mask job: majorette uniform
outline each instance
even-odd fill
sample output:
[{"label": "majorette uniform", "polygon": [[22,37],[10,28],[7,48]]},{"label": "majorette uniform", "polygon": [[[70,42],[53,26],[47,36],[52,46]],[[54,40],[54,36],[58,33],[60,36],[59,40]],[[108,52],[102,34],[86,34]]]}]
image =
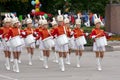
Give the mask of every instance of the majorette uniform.
[{"label": "majorette uniform", "polygon": [[[99,38],[103,36],[106,36],[105,32],[103,32],[105,31],[97,28],[94,28],[91,33],[90,36],[91,39],[93,36],[96,36],[96,38]],[[95,38],[94,40],[93,47],[93,51],[105,51],[105,46],[98,47],[96,44]],[[97,35],[98,35],[98,36],[97,37]]]},{"label": "majorette uniform", "polygon": [[[9,37],[11,37],[12,38],[18,36],[20,37],[21,33],[20,29],[16,27],[12,27],[9,31],[9,35],[8,33]],[[21,52],[21,46],[23,45],[16,47],[12,47],[13,53],[14,51],[17,52]]]},{"label": "majorette uniform", "polygon": [[73,49],[78,50],[84,50],[84,45],[82,45],[78,46],[76,42],[76,38],[80,38],[78,37],[83,36],[85,35],[83,30],[79,28],[75,28],[73,29],[75,41],[75,48]]},{"label": "majorette uniform", "polygon": [[[34,35],[34,29],[32,28],[28,28],[28,27],[24,29],[25,35],[23,36],[26,36],[27,38],[27,36],[32,34],[34,37],[33,33]],[[25,42],[26,47],[36,48],[35,47],[35,43],[27,44]]]},{"label": "majorette uniform", "polygon": [[10,27],[2,27],[0,30],[0,35],[2,35],[2,39],[3,49],[5,51],[11,51],[11,47],[10,49],[9,45],[10,47],[9,42],[7,46],[7,42],[9,38],[8,34],[9,32]]},{"label": "majorette uniform", "polygon": [[[55,29],[53,34],[58,36],[57,37],[66,33],[67,33],[66,28],[65,30],[65,26],[59,26],[56,28]],[[66,45],[60,46],[58,44],[59,50],[57,51],[62,52],[68,52],[68,45],[64,44]],[[66,31],[66,32],[65,33],[65,31]],[[59,43],[59,42],[58,41],[58,43]]]}]

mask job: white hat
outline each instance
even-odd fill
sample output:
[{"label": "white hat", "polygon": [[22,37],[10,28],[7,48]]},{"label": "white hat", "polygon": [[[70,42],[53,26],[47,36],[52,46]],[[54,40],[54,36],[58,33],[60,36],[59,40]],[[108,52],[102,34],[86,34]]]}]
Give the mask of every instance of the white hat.
[{"label": "white hat", "polygon": [[16,17],[12,19],[12,25],[14,25],[14,24],[19,22],[18,18]]},{"label": "white hat", "polygon": [[78,17],[75,21],[76,24],[81,24],[81,20],[79,15],[78,13]]},{"label": "white hat", "polygon": [[32,23],[32,19],[31,19],[29,14],[28,13],[28,17],[26,21],[26,24],[28,24]]},{"label": "white hat", "polygon": [[41,17],[43,17],[42,24],[43,25],[48,24],[48,23],[44,16]]},{"label": "white hat", "polygon": [[5,14],[5,17],[3,21],[5,22],[3,23],[10,22],[11,22],[11,18],[7,16],[9,15]]},{"label": "white hat", "polygon": [[52,23],[51,21],[52,26],[57,25],[57,23],[54,17]]},{"label": "white hat", "polygon": [[63,15],[62,17],[61,12],[62,11],[58,10],[58,14],[59,14],[57,17],[58,22],[59,21],[63,21]]},{"label": "white hat", "polygon": [[70,23],[70,21],[67,15],[64,15],[65,19],[64,18],[64,23]]},{"label": "white hat", "polygon": [[13,15],[15,14],[11,14],[12,18],[12,25],[14,25],[14,24],[19,22],[18,18]]},{"label": "white hat", "polygon": [[101,23],[101,20],[99,18],[95,18],[97,19],[94,19],[94,24]]}]

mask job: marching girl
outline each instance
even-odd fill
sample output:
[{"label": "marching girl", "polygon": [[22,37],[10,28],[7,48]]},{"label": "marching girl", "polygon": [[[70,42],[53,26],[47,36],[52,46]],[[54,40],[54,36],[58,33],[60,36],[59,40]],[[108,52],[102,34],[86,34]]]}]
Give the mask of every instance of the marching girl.
[{"label": "marching girl", "polygon": [[49,43],[45,43],[44,40],[47,40],[48,37],[51,37],[50,31],[46,28],[48,28],[48,23],[44,16],[43,17],[43,21],[42,22],[43,28],[39,33],[38,35],[40,36],[37,38],[42,38],[43,45],[43,49],[44,61],[44,65],[43,65],[47,70],[48,66],[48,59],[50,55],[50,51],[52,47],[53,46],[49,47],[45,46],[48,44],[51,44]]},{"label": "marching girl", "polygon": [[[32,27],[32,21],[30,17],[30,15],[28,15],[28,19],[26,21],[27,26],[24,30],[25,34],[24,32],[25,40],[25,45],[27,49],[29,60],[29,65],[32,65],[32,57],[34,53],[35,44],[35,40],[33,36],[34,32],[33,28]],[[27,39],[29,36],[30,36],[32,40],[31,41],[33,42],[29,43],[26,42],[28,42]]]},{"label": "marching girl", "polygon": [[[43,49],[42,51],[43,47],[43,44],[41,38],[39,40],[38,38],[40,52],[39,59],[43,61],[44,60],[43,53]],[[43,27],[42,22],[42,16],[40,16],[40,18],[38,22],[38,28],[36,28],[35,32],[36,30],[36,34],[42,31]]]},{"label": "marching girl", "polygon": [[[93,47],[93,51],[95,51],[96,55],[97,64],[97,68],[100,72],[102,69],[101,62],[104,56],[105,49],[105,45],[101,46],[98,46],[96,40],[98,38],[106,36],[105,32],[103,31],[105,30],[100,29],[101,23],[99,19],[97,17],[97,20],[96,18],[94,22],[95,26],[95,27],[92,31],[90,35],[90,38],[94,39]],[[104,44],[104,41],[103,42]]]},{"label": "marching girl", "polygon": [[[8,34],[10,38],[11,36],[11,39],[15,38],[19,36],[19,40],[21,40],[20,36],[19,23],[19,22],[17,18],[18,17],[14,17],[12,20],[12,25],[13,25],[11,29],[9,30],[9,34]],[[18,62],[20,54],[21,48],[22,43],[21,45],[14,47],[16,46],[12,46],[13,53],[14,59],[13,71],[15,72],[19,72],[19,67]],[[17,40],[16,43],[17,45]]]},{"label": "marching girl", "polygon": [[[58,22],[58,26],[54,31],[54,35],[57,35],[57,38],[60,37],[58,38],[62,40],[60,40],[61,42],[58,42],[57,40],[59,51],[59,59],[60,59],[59,63],[61,71],[65,71],[64,63],[63,58],[66,60],[66,52],[68,52],[68,45],[65,44],[68,44],[68,39],[66,34],[66,30],[64,26],[63,17],[61,14],[61,11],[60,10],[58,11],[59,15],[57,17]],[[64,37],[65,37],[65,42],[64,39],[61,38]],[[62,42],[63,44],[59,44]],[[63,43],[64,41],[65,43]],[[62,36],[61,37],[61,35],[62,35]]]},{"label": "marching girl", "polygon": [[4,22],[4,28],[3,26],[0,30],[0,35],[2,35],[3,51],[4,50],[6,61],[5,65],[7,70],[10,70],[10,54],[11,56],[10,52],[11,54],[10,49],[10,48],[8,44],[7,45],[8,41],[9,38],[8,37],[9,30],[11,26],[11,18],[8,17],[6,13],[5,15]]},{"label": "marching girl", "polygon": [[54,38],[55,44],[55,46],[53,50],[54,54],[54,58],[53,62],[59,63],[58,62],[58,45],[56,40],[57,36],[55,35],[53,35],[54,30],[56,29],[58,25],[55,19],[54,17],[52,23],[51,21],[52,27],[50,31]]},{"label": "marching girl", "polygon": [[[80,67],[80,59],[82,56],[84,48],[84,44],[79,43],[81,42],[79,41],[77,41],[77,37],[78,38],[85,35],[83,30],[79,27],[81,27],[81,21],[79,15],[77,20],[76,18],[75,24],[76,22],[75,28],[73,30],[74,34],[75,42],[74,42],[76,46],[74,46],[75,48],[76,55],[77,67]],[[83,43],[83,40],[82,42]]]},{"label": "marching girl", "polygon": [[[67,15],[64,15],[65,19],[64,20],[64,26],[66,30],[66,34],[68,38],[68,40],[70,40],[72,31],[71,32],[70,25],[70,20],[69,20]],[[67,56],[66,57],[66,64],[71,64],[70,61],[70,53],[71,49],[70,51],[70,45],[69,47],[70,41],[69,44],[66,44],[66,48],[68,48],[68,52],[66,52]]]}]

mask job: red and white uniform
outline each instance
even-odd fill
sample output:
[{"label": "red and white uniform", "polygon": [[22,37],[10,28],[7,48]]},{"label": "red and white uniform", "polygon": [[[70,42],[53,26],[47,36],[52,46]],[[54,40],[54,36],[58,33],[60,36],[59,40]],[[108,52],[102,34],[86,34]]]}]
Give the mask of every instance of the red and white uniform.
[{"label": "red and white uniform", "polygon": [[[28,35],[34,34],[32,35],[35,36],[34,33],[34,29],[32,28],[28,28],[28,27],[24,29],[25,35],[24,34],[25,39]],[[26,47],[36,48],[35,47],[35,43],[30,44],[26,44],[25,42]]]},{"label": "red and white uniform", "polygon": [[[12,38],[11,39],[17,36],[21,37],[20,36],[21,34],[21,30],[20,29],[16,27],[13,27],[10,29],[9,30],[8,36]],[[16,51],[21,52],[22,48],[21,46],[17,47],[11,49],[14,51]]]},{"label": "red and white uniform", "polygon": [[3,50],[8,51],[10,51],[11,50],[8,44],[7,46],[6,44],[9,39],[9,36],[8,35],[10,27],[3,27],[0,29],[0,33],[2,40]]},{"label": "red and white uniform", "polygon": [[[82,29],[78,28],[74,28],[73,30],[74,34],[74,37],[75,39],[80,37],[81,36],[85,36],[84,31]],[[84,45],[82,45],[78,46],[75,40],[75,48],[73,49],[80,50],[84,50]]]},{"label": "red and white uniform", "polygon": [[[44,28],[43,28],[39,30],[38,34],[38,36],[39,34],[38,39],[41,38],[41,40],[43,40],[51,36],[51,34],[48,29]],[[43,41],[41,42],[42,46],[42,48],[41,46],[42,50],[51,50],[51,48],[47,49],[48,48],[45,48]]]},{"label": "red and white uniform", "polygon": [[[57,37],[64,34],[67,34],[67,32],[65,28],[65,26],[59,26],[56,28],[55,29],[53,33],[53,35],[56,35]],[[58,45],[59,50],[57,51],[62,52],[68,52],[68,44],[64,44],[66,45],[60,46]],[[58,43],[59,43],[59,42],[58,41]]]},{"label": "red and white uniform", "polygon": [[97,47],[96,43],[95,38],[100,38],[98,37],[106,36],[107,38],[107,34],[104,32],[105,31],[97,28],[94,28],[91,33],[90,36],[90,38],[93,38],[94,37],[93,50],[94,51],[105,51],[105,46]]}]

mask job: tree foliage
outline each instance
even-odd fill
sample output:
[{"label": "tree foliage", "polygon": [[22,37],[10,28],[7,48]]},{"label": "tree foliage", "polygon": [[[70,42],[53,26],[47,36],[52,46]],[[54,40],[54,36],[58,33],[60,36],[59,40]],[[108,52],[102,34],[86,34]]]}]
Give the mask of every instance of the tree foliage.
[{"label": "tree foliage", "polygon": [[[77,12],[78,11],[90,11],[101,14],[102,15],[104,15],[106,3],[107,5],[109,2],[109,0],[40,0],[40,1],[42,5],[41,9],[40,10],[48,13],[55,14],[56,14],[58,9],[63,10],[61,11],[66,12],[66,10],[71,11]],[[0,0],[0,6],[1,4],[6,8],[4,9],[12,12],[17,12],[19,14],[25,14],[29,13],[33,8],[34,10],[34,6],[31,5],[31,1],[33,0]]]}]

